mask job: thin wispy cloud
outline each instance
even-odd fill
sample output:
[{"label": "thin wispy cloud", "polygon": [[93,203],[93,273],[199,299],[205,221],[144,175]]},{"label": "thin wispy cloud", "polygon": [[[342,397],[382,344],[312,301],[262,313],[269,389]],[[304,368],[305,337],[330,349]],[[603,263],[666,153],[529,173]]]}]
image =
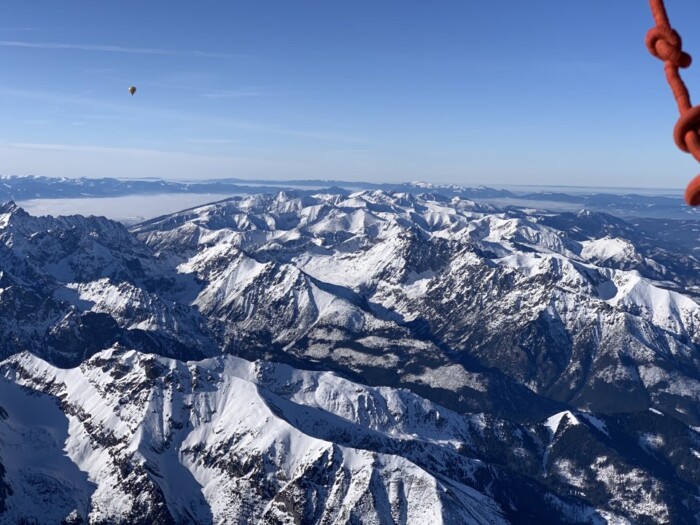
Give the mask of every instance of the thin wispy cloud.
[{"label": "thin wispy cloud", "polygon": [[4,141],[0,139],[0,151],[3,157],[3,170],[8,173],[28,173],[39,172],[48,176],[95,177],[95,166],[99,166],[99,176],[123,177],[126,172],[132,177],[151,177],[156,173],[168,173],[168,179],[187,178],[191,180],[194,173],[206,174],[211,178],[229,176],[233,173],[246,173],[252,176],[272,173],[283,168],[288,169],[294,168],[294,173],[305,173],[308,169],[308,163],[297,163],[257,157],[243,156],[201,154],[152,148],[122,147],[52,143],[35,143]]},{"label": "thin wispy cloud", "polygon": [[115,114],[111,114],[103,113],[105,114],[96,113],[94,114],[87,114],[81,115],[81,118],[88,120],[125,120],[129,118],[125,115]]},{"label": "thin wispy cloud", "polygon": [[224,145],[238,142],[240,141],[236,139],[218,138],[184,138],[184,142],[191,144],[216,145]]},{"label": "thin wispy cloud", "polygon": [[[220,98],[227,98],[250,97],[262,96],[264,94],[259,90],[245,88],[247,89],[230,90],[222,89],[210,89],[202,93],[202,97],[215,99]],[[159,87],[169,89],[192,91],[202,91],[202,87],[197,85],[174,84],[168,83],[144,81],[139,84],[143,86]],[[112,79],[127,82],[128,79],[121,77],[117,78],[115,77]]]},{"label": "thin wispy cloud", "polygon": [[[101,67],[97,68],[89,68],[84,71],[86,74],[93,75],[114,75],[123,71],[123,70],[117,68],[105,67]],[[108,76],[104,78],[109,78]]]},{"label": "thin wispy cloud", "polygon": [[0,149],[9,150],[24,150],[42,152],[55,152],[89,154],[127,155],[132,156],[136,155],[142,158],[149,157],[169,157],[183,159],[189,158],[194,159],[200,158],[219,159],[231,159],[227,157],[208,155],[200,155],[193,153],[150,148],[102,146],[53,143],[36,143],[5,141],[0,140]]},{"label": "thin wispy cloud", "polygon": [[189,126],[194,123],[205,125],[220,125],[257,132],[289,136],[308,139],[359,144],[368,142],[365,138],[318,130],[303,130],[291,129],[270,123],[241,120],[215,115],[194,112],[153,107],[131,107],[127,104],[118,104],[88,97],[80,97],[43,92],[0,88],[0,96],[10,96],[60,105],[67,104],[90,108],[97,112],[113,112],[121,116],[128,114],[136,118],[157,118],[165,120],[187,122]]},{"label": "thin wispy cloud", "polygon": [[32,125],[46,125],[52,122],[48,119],[20,119],[18,122],[25,124]]},{"label": "thin wispy cloud", "polygon": [[250,97],[260,96],[263,94],[261,92],[254,90],[216,90],[207,92],[202,95],[203,97],[216,99],[221,98],[227,98]]},{"label": "thin wispy cloud", "polygon": [[138,54],[189,57],[214,58],[231,58],[243,56],[237,54],[203,51],[189,50],[176,50],[152,48],[144,48],[106,45],[84,44],[50,43],[43,42],[9,41],[4,40],[0,42],[0,47],[8,47],[38,49],[55,50],[67,50],[97,52]]},{"label": "thin wispy cloud", "polygon": [[0,148],[45,151],[83,152],[104,153],[111,153],[115,152],[124,153],[148,153],[154,154],[172,153],[157,150],[136,148],[124,148],[96,146],[90,146],[63,144],[49,143],[28,143],[22,142],[0,141]]},{"label": "thin wispy cloud", "polygon": [[[147,81],[140,81],[139,86],[144,86],[160,88],[164,88],[170,90],[178,90],[199,92],[198,95],[204,98],[217,99],[249,97],[256,97],[264,95],[263,90],[256,88],[224,89],[218,88],[203,88],[202,85]],[[129,83],[132,80],[122,76],[116,76],[109,74],[102,77],[107,80]],[[86,71],[91,74],[114,73],[116,70],[104,69],[91,69]]]}]

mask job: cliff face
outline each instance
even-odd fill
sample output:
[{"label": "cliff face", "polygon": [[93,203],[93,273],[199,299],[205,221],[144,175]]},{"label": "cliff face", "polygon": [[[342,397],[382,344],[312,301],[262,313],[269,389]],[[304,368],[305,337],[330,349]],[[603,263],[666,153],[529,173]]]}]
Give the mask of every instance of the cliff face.
[{"label": "cliff face", "polygon": [[349,195],[284,193],[236,198],[149,221],[130,229],[98,217],[31,217],[11,202],[0,209],[0,371],[0,522],[75,523],[599,523],[695,523],[700,517],[696,488],[700,483],[700,396],[698,262],[691,250],[654,236],[651,220],[640,230],[613,216],[584,212],[577,215],[498,209],[463,199],[373,191]]}]

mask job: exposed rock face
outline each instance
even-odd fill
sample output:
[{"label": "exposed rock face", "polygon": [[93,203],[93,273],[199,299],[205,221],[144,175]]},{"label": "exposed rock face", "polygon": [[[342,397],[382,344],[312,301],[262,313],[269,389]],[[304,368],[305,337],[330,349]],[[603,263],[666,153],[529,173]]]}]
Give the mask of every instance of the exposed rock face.
[{"label": "exposed rock face", "polygon": [[700,264],[690,249],[654,238],[652,221],[646,220],[643,231],[622,220],[602,214],[547,214],[518,210],[501,211],[463,199],[375,191],[350,195],[285,193],[236,198],[143,223],[129,230],[103,218],[29,216],[11,202],[0,208],[0,368],[0,522],[75,523],[610,523],[696,523],[700,518],[700,403],[700,307],[696,302]]},{"label": "exposed rock face", "polygon": [[[692,523],[679,509],[691,508],[695,490],[690,486],[700,467],[696,458],[695,473],[682,472],[690,459],[693,437],[680,422],[649,412],[630,417],[601,419],[589,413],[564,411],[536,424],[519,425],[484,415],[460,415],[403,390],[362,386],[327,372],[302,372],[283,365],[248,361],[231,356],[187,363],[121,349],[102,351],[75,369],[59,369],[25,352],[3,362],[0,392],[8,402],[0,426],[0,453],[4,459],[5,492],[3,516],[10,522],[35,519],[42,523],[58,523],[66,516],[92,523],[429,523],[590,522],[609,517]],[[636,464],[625,440],[636,432],[640,434],[637,450],[649,450],[646,460]],[[33,502],[44,501],[40,511]]]},{"label": "exposed rock face", "polygon": [[0,207],[0,325],[3,336],[0,341],[0,357],[24,350],[29,350],[61,366],[74,366],[89,356],[118,342],[144,351],[185,358],[200,358],[218,353],[218,347],[210,333],[206,321],[195,308],[188,305],[185,291],[197,286],[186,277],[169,270],[156,260],[151,250],[126,230],[121,224],[98,217],[32,217],[11,202]]},{"label": "exposed rock face", "polygon": [[409,387],[456,410],[489,411],[511,418],[537,418],[551,412],[555,402],[602,412],[640,410],[654,406],[696,426],[700,424],[698,343],[700,336],[700,307],[695,301],[700,264],[688,249],[656,241],[618,218],[585,212],[576,216],[515,212],[499,213],[471,202],[431,195],[420,196],[366,192],[350,196],[326,195],[296,197],[284,194],[238,198],[144,223],[132,231],[166,260],[180,260],[179,271],[196,274],[203,287],[194,302],[203,314],[220,322],[224,349],[252,359],[266,357],[307,367],[314,363],[346,373],[359,380]]}]

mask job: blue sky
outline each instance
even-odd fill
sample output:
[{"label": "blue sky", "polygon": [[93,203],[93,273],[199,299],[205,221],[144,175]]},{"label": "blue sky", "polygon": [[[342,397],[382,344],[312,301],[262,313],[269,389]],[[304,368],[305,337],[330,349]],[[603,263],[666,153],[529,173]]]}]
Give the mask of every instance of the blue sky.
[{"label": "blue sky", "polygon": [[[0,8],[0,173],[58,176],[158,177],[188,179],[224,177],[263,178],[319,178],[505,185],[510,184],[682,187],[699,171],[696,162],[676,149],[671,136],[678,112],[663,76],[663,65],[648,54],[642,40],[653,22],[646,2],[638,0],[551,1],[391,0],[122,1],[116,2],[34,0],[30,2],[3,2]],[[694,0],[669,2],[671,20],[684,38],[685,48],[699,60],[683,75],[700,103],[700,4]],[[126,90],[132,83],[140,89],[133,98]]]}]

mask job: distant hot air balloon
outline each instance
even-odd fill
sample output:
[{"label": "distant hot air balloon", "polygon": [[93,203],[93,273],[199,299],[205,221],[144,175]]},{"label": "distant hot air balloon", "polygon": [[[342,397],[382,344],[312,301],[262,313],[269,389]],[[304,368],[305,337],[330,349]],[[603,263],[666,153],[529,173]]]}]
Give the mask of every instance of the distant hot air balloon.
[{"label": "distant hot air balloon", "polygon": [[137,90],[138,89],[134,86],[130,86],[128,89],[129,93],[133,96]]}]

